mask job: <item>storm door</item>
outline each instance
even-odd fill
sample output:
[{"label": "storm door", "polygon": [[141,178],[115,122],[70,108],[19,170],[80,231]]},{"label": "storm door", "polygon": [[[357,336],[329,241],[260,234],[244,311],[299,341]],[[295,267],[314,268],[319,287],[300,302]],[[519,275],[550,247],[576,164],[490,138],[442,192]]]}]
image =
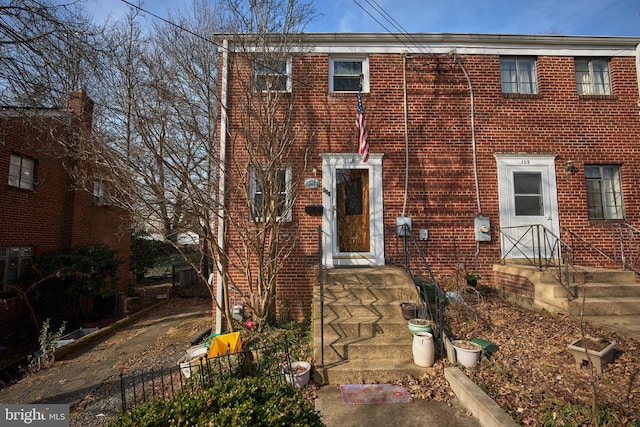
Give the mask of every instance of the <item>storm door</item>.
[{"label": "storm door", "polygon": [[338,252],[370,252],[370,226],[369,203],[369,169],[336,169],[337,195],[337,218]]},{"label": "storm door", "polygon": [[554,162],[555,156],[548,155],[504,154],[497,155],[499,184],[501,245],[503,257],[510,258],[532,258],[542,257],[547,258],[560,256],[557,240],[559,229],[555,167]]},{"label": "storm door", "polygon": [[384,237],[382,181],[382,154],[370,153],[368,162],[362,162],[359,155],[343,153],[326,153],[321,155],[323,160],[322,169],[322,184],[323,216],[322,228],[323,236],[323,261],[326,266],[351,266],[384,265]]}]

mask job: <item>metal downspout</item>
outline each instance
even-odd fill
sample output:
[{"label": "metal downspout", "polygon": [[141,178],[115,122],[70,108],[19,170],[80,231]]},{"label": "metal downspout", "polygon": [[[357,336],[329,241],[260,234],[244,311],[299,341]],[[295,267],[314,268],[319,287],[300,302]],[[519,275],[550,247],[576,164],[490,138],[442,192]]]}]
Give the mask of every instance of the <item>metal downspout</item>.
[{"label": "metal downspout", "polygon": [[470,93],[470,117],[472,137],[473,168],[474,174],[476,197],[478,214],[482,213],[481,205],[480,201],[479,184],[477,162],[476,144],[475,127],[475,107],[473,87],[469,76],[466,70],[458,58],[455,49],[453,53],[455,61],[460,67],[467,80]]},{"label": "metal downspout", "polygon": [[[219,162],[218,211],[217,244],[220,252],[224,252],[225,218],[225,180],[226,170],[225,166],[226,156],[227,124],[228,72],[228,40],[224,39],[222,46],[221,95],[221,109],[220,116],[221,120],[219,140]],[[216,286],[216,301],[215,332],[219,335],[222,331],[222,320],[223,294],[223,277],[222,266],[218,255],[218,270]]]},{"label": "metal downspout", "polygon": [[[472,137],[473,168],[478,215],[482,214],[481,202],[480,201],[479,184],[477,162],[475,127],[475,105],[473,87],[469,75],[457,56],[457,53],[454,48],[453,54],[455,63],[457,62],[466,78],[470,93],[470,117]],[[476,240],[476,251],[475,256],[477,257],[480,251],[480,243]]]}]

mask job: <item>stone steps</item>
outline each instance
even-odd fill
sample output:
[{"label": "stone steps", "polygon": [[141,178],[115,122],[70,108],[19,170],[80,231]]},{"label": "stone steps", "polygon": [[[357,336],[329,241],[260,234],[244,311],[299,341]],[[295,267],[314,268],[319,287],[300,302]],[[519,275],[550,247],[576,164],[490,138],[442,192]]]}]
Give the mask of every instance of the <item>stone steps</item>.
[{"label": "stone steps", "polygon": [[385,382],[408,375],[421,375],[429,369],[414,365],[412,351],[412,338],[400,308],[400,302],[404,300],[419,301],[419,297],[411,276],[400,268],[387,266],[368,268],[337,268],[326,272],[324,283],[325,304],[324,309],[324,367],[321,360],[322,353],[320,331],[319,304],[319,293],[317,289],[314,301],[314,347],[316,373],[325,384],[361,383],[370,382]]},{"label": "stone steps", "polygon": [[574,267],[568,274],[572,284],[568,290],[559,283],[558,276],[566,277],[564,269],[552,269],[541,271],[534,267],[518,265],[500,266],[501,271],[516,275],[530,280],[534,287],[534,305],[551,312],[575,315],[582,313],[589,316],[622,315],[640,315],[640,285],[637,281],[635,272],[630,271],[585,267]]}]

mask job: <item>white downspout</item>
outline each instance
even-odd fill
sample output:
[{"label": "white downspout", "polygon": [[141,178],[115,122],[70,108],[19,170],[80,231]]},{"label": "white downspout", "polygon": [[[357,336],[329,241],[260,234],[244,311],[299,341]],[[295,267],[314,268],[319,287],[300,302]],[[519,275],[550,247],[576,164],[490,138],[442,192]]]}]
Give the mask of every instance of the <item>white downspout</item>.
[{"label": "white downspout", "polygon": [[406,50],[403,54],[403,97],[404,119],[404,127],[405,149],[405,174],[404,193],[404,197],[402,213],[402,217],[406,217],[406,212],[408,193],[409,165],[409,154],[408,131],[408,110],[407,91],[406,68],[407,53]]},{"label": "white downspout", "polygon": [[[225,166],[226,156],[227,122],[228,118],[227,113],[227,101],[228,95],[227,91],[228,79],[228,40],[224,39],[222,46],[223,51],[222,56],[221,83],[221,105],[220,118],[221,122],[219,140],[219,164],[218,209],[218,223],[217,232],[218,236],[217,243],[220,252],[224,252],[225,216],[225,178],[226,170]],[[215,333],[219,335],[222,331],[222,320],[223,294],[223,277],[221,273],[222,266],[218,255],[218,263],[216,289],[216,299],[217,303],[215,321]]]}]

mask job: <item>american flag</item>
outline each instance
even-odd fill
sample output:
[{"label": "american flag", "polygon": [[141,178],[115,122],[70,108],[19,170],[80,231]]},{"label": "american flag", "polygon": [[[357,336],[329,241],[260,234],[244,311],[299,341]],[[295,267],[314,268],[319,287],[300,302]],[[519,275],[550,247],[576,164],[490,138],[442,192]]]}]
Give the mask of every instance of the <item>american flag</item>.
[{"label": "american flag", "polygon": [[369,156],[368,143],[368,135],[366,127],[366,121],[364,115],[364,110],[362,102],[361,90],[358,93],[358,102],[356,118],[356,128],[358,132],[358,152],[362,157],[362,161],[365,162],[367,161]]}]

